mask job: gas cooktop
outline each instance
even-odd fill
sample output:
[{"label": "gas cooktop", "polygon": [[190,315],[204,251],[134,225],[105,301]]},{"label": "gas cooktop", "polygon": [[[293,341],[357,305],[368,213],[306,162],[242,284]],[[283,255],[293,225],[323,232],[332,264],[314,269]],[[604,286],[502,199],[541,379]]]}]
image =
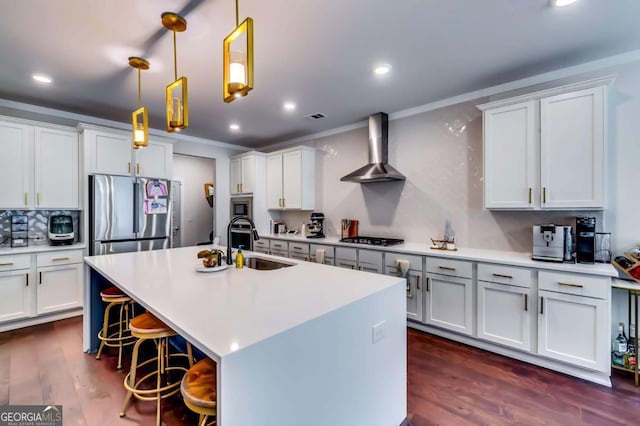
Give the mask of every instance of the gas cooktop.
[{"label": "gas cooktop", "polygon": [[342,238],[339,242],[348,243],[361,244],[381,246],[387,246],[404,243],[404,239],[396,239],[390,238],[378,237],[356,236],[358,237],[346,238]]}]

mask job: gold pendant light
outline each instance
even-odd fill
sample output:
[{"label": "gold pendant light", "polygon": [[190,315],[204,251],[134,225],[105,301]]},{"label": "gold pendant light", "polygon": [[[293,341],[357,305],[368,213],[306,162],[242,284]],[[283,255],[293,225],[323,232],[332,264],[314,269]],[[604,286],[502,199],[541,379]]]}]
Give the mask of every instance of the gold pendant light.
[{"label": "gold pendant light", "polygon": [[145,70],[149,69],[149,62],[143,58],[135,57],[128,57],[129,65],[137,70],[138,78],[138,109],[132,113],[133,139],[133,148],[136,149],[148,146],[148,111],[146,107],[142,106],[141,97],[141,70]]},{"label": "gold pendant light", "polygon": [[253,59],[253,19],[249,17],[239,24],[238,4],[238,0],[236,0],[236,26],[232,32],[224,39],[223,48],[224,55],[223,62],[223,98],[226,103],[232,102],[235,98],[246,96],[249,91],[253,89],[254,80]]},{"label": "gold pendant light", "polygon": [[172,132],[186,128],[189,124],[188,119],[188,104],[187,81],[186,77],[177,78],[177,65],[176,32],[182,32],[186,30],[187,24],[184,18],[172,12],[166,12],[162,14],[162,23],[164,27],[173,32],[174,56],[174,81],[166,87],[166,104],[167,126],[167,131]]}]

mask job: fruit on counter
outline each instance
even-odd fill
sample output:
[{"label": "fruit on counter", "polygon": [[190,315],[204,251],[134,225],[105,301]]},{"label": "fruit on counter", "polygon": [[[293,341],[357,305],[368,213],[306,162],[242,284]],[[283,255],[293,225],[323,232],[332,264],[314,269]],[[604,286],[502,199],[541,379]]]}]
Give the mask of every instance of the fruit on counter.
[{"label": "fruit on counter", "polygon": [[213,250],[206,249],[208,250],[202,250],[198,252],[197,257],[198,258],[205,258],[213,256]]},{"label": "fruit on counter", "polygon": [[218,249],[214,249],[208,250],[202,250],[198,252],[197,257],[198,259],[202,259],[203,265],[205,267],[216,267],[222,265],[223,259],[224,261],[225,256],[223,251]]}]

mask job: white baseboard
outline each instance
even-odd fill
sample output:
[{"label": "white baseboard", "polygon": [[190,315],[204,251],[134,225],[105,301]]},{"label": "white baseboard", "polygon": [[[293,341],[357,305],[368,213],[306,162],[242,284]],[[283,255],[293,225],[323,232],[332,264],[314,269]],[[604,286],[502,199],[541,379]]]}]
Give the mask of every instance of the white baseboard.
[{"label": "white baseboard", "polygon": [[78,308],[72,310],[46,315],[25,319],[13,321],[5,324],[0,324],[0,332],[9,331],[36,325],[60,320],[83,315],[83,308]]}]

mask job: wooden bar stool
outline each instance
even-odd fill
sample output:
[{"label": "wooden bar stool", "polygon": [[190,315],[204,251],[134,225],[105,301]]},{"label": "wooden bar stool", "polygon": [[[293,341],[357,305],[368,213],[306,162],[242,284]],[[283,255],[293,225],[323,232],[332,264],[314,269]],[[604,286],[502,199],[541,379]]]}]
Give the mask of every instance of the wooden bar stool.
[{"label": "wooden bar stool", "polygon": [[[183,377],[180,389],[185,405],[194,412],[200,415],[199,425],[205,426],[208,417],[215,417],[217,412],[217,398],[216,363],[209,358],[205,358],[191,367]],[[215,419],[212,424],[216,424]]]},{"label": "wooden bar stool", "polygon": [[[118,369],[122,369],[122,357],[123,347],[135,344],[135,339],[130,335],[129,325],[130,317],[134,316],[133,308],[134,303],[130,297],[116,287],[110,287],[100,292],[100,295],[103,302],[107,303],[104,314],[103,325],[102,330],[98,333],[98,337],[101,341],[96,357],[99,360],[105,346],[110,347],[118,347]],[[110,315],[112,308],[119,308],[119,315],[117,321],[111,322]]]},{"label": "wooden bar stool", "polygon": [[[172,373],[183,373],[189,369],[184,365],[171,365],[171,359],[187,357],[189,367],[193,366],[193,361],[191,345],[187,341],[187,354],[175,353],[169,354],[169,337],[178,335],[174,331],[152,314],[148,312],[132,318],[130,325],[131,335],[138,339],[134,345],[130,371],[124,379],[124,385],[127,390],[127,394],[119,416],[124,417],[132,397],[145,401],[156,401],[157,407],[157,414],[156,425],[161,426],[161,400],[170,397],[178,392],[183,374],[178,377],[170,377]],[[138,364],[139,351],[141,344],[146,341],[154,341],[157,349],[157,356]],[[156,366],[155,370],[145,374],[141,377],[137,377],[137,369],[155,362]],[[155,388],[143,389],[141,384],[155,375]]]}]

